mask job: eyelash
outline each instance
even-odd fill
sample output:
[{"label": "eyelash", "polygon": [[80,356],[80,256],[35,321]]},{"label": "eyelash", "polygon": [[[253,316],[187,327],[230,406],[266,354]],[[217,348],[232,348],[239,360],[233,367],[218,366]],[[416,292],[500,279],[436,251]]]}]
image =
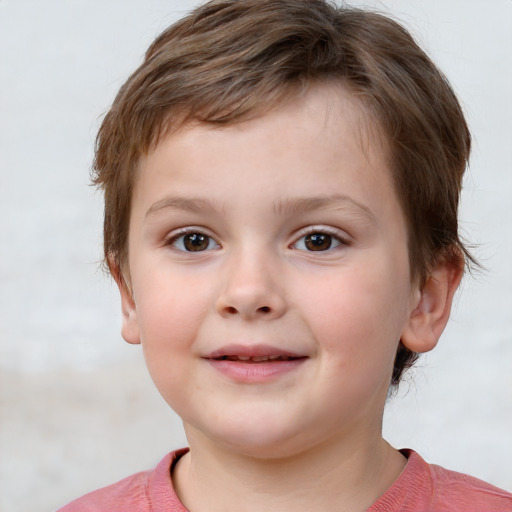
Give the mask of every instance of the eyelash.
[{"label": "eyelash", "polygon": [[[318,226],[319,227],[308,228],[307,231],[303,231],[298,239],[290,245],[290,248],[307,252],[329,252],[336,249],[341,246],[349,246],[350,242],[346,236],[341,236],[338,230],[336,230]],[[316,235],[326,236],[329,237],[329,245],[325,249],[321,249],[321,239],[317,241],[318,250],[312,249],[308,249],[306,245],[308,242],[307,238],[315,236]],[[300,241],[304,240],[303,244],[304,248],[297,247]],[[310,239],[309,242],[315,243],[315,239]],[[332,243],[336,244],[333,247]]]},{"label": "eyelash", "polygon": [[[329,252],[341,246],[347,246],[351,244],[346,237],[341,236],[337,230],[331,229],[324,227],[312,227],[307,230],[302,232],[300,237],[288,247],[292,249],[307,252]],[[185,228],[175,233],[166,240],[165,244],[171,247],[175,251],[188,253],[199,252],[204,252],[219,248],[220,244],[211,236],[207,234],[199,228]],[[195,244],[198,250],[192,250],[186,248],[187,241],[186,236],[198,235],[196,240],[192,238],[188,240],[194,247]],[[320,237],[328,237],[327,243],[327,247],[322,248],[322,242],[326,241]],[[308,249],[307,242],[317,246],[319,249]],[[298,247],[300,241],[304,240],[303,247]],[[205,242],[208,244],[202,249],[200,244]],[[315,240],[318,234],[320,238]],[[308,237],[311,237],[308,241]]]},{"label": "eyelash", "polygon": [[[220,247],[213,237],[207,234],[199,228],[185,228],[174,234],[167,239],[165,243],[173,249],[179,252],[191,253],[196,252],[205,252]],[[186,236],[198,235],[198,237],[202,237],[208,241],[207,245],[204,249],[192,250],[187,250],[186,245]],[[196,240],[198,246],[201,241],[200,239]],[[178,244],[182,246],[178,248]],[[192,241],[193,245],[196,242]],[[181,244],[179,244],[180,240],[181,240]],[[213,243],[214,247],[211,246]]]}]

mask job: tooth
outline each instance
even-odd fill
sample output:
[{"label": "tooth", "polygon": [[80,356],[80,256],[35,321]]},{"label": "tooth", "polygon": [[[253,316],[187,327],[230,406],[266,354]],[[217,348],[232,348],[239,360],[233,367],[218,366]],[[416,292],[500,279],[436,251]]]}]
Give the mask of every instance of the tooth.
[{"label": "tooth", "polygon": [[282,357],[283,356],[275,355],[270,355],[269,358],[271,360],[281,359]]},{"label": "tooth", "polygon": [[238,359],[242,361],[247,361],[251,359],[249,356],[237,356],[237,360]]},{"label": "tooth", "polygon": [[256,357],[252,357],[252,360],[256,362],[268,361],[269,357],[267,356],[254,356]]}]

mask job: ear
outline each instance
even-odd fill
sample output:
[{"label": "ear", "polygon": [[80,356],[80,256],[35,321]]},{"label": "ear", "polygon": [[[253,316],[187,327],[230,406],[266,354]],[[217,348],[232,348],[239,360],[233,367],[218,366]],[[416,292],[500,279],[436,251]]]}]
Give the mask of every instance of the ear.
[{"label": "ear", "polygon": [[401,337],[402,344],[414,352],[422,353],[432,350],[436,345],[449,319],[453,298],[462,278],[463,272],[463,260],[457,263],[443,260],[439,262],[431,273],[422,289],[418,291],[414,306]]},{"label": "ear", "polygon": [[125,341],[131,344],[140,344],[140,333],[138,325],[136,307],[132,292],[128,283],[121,270],[120,266],[115,262],[113,258],[109,257],[109,265],[110,271],[119,289],[121,298],[122,314],[122,323],[121,334]]}]

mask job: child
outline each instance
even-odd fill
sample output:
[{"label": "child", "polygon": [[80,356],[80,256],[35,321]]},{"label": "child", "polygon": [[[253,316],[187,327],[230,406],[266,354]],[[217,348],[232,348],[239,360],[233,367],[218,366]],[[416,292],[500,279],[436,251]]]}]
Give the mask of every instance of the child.
[{"label": "child", "polygon": [[105,259],[120,289],[123,316],[122,335],[128,343],[141,343],[149,370],[162,396],[183,420],[190,447],[167,455],[155,470],[135,475],[73,502],[61,511],[287,511],[512,511],[512,496],[484,482],[428,464],[412,450],[395,450],[382,439],[381,426],[386,395],[419,354],[433,349],[447,322],[453,297],[467,263],[475,263],[458,236],[457,211],[461,182],[470,151],[470,137],[460,106],[445,78],[400,26],[379,14],[331,5],[322,0],[213,0],[168,29],[150,46],[143,64],[122,87],[99,132],[95,164],[96,182],[105,192]]}]

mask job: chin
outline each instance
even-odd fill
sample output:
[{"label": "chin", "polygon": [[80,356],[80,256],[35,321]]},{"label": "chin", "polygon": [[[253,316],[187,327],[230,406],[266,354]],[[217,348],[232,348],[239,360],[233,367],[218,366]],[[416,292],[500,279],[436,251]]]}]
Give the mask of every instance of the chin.
[{"label": "chin", "polygon": [[272,460],[283,459],[295,456],[303,450],[299,443],[294,443],[293,440],[273,439],[271,440],[266,437],[257,439],[246,439],[248,438],[238,439],[235,443],[231,441],[227,443],[223,443],[223,447],[228,450],[237,454],[256,459],[272,461]]},{"label": "chin", "polygon": [[270,426],[261,420],[248,425],[238,422],[227,427],[207,432],[207,437],[221,448],[237,454],[263,460],[272,460],[292,457],[303,451],[307,445],[304,434],[297,431],[291,431],[288,425],[281,427],[276,425]]}]

